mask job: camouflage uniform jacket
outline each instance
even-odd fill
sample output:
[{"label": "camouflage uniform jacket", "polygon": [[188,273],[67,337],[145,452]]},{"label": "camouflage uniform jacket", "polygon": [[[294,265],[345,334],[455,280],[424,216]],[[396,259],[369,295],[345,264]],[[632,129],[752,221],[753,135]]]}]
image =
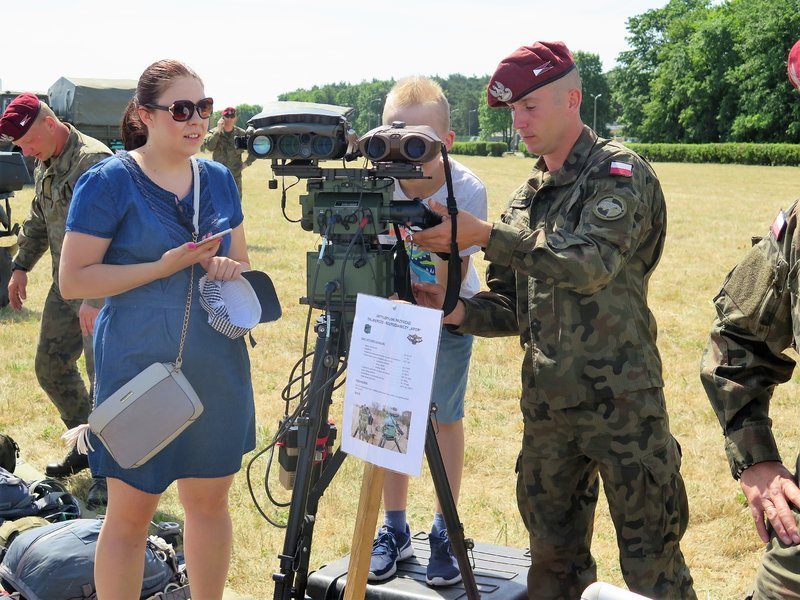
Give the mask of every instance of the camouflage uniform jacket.
[{"label": "camouflage uniform jacket", "polygon": [[243,150],[236,148],[234,144],[234,136],[244,136],[246,132],[241,128],[235,126],[230,132],[226,132],[218,127],[211,130],[208,134],[205,140],[205,145],[207,149],[212,151],[212,159],[226,166],[235,176],[240,174],[244,164],[250,165],[255,159],[251,156],[245,161],[242,160],[242,156]]},{"label": "camouflage uniform jacket", "polygon": [[771,428],[772,423],[768,416],[770,400],[775,386],[790,379],[796,361],[783,352],[790,348],[797,349],[800,338],[800,282],[797,277],[800,266],[800,229],[798,225],[798,205],[796,202],[785,215],[781,213],[766,236],[753,246],[741,262],[729,273],[714,300],[717,314],[701,364],[701,379],[724,433],[726,451],[733,476],[738,479],[744,469],[758,462],[781,460]]},{"label": "camouflage uniform jacket", "polygon": [[58,290],[58,272],[61,250],[65,233],[65,224],[74,188],[79,177],[91,167],[112,154],[106,146],[97,140],[81,133],[69,124],[69,136],[60,154],[44,162],[37,161],[34,175],[35,193],[29,216],[23,223],[22,230],[19,236],[19,250],[15,259],[16,263],[30,271],[49,247],[51,253],[53,282]]},{"label": "camouflage uniform jacket", "polygon": [[660,258],[665,234],[666,207],[658,179],[647,162],[618,143],[599,138],[586,126],[560,170],[550,173],[541,157],[536,163],[527,182],[515,191],[499,221],[494,224],[484,256],[490,261],[486,277],[489,290],[465,301],[465,320],[457,330],[487,336],[519,334],[525,354],[522,372],[523,397],[527,402],[546,403],[555,410],[639,390],[663,386],[660,357],[656,345],[656,322],[647,305],[647,283]]}]

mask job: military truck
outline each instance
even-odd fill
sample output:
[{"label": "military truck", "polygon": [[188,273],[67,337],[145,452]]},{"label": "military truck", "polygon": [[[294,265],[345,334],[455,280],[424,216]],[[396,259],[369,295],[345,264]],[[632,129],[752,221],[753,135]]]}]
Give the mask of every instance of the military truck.
[{"label": "military truck", "polygon": [[121,137],[120,125],[125,108],[135,93],[137,81],[125,79],[92,79],[61,77],[48,90],[50,106],[61,120],[71,124],[83,133],[105,143],[111,150],[116,151],[123,148]]}]

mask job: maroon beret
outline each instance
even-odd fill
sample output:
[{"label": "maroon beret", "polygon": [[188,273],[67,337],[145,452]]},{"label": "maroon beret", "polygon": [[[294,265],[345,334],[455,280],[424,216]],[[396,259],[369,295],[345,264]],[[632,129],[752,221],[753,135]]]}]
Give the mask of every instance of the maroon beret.
[{"label": "maroon beret", "polygon": [[6,108],[0,120],[0,136],[17,140],[26,134],[35,120],[39,112],[40,106],[40,100],[35,94],[26,92],[16,97]]},{"label": "maroon beret", "polygon": [[522,46],[500,62],[489,83],[487,94],[488,104],[492,107],[502,107],[518,100],[537,89],[562,77],[575,68],[572,54],[563,42],[535,42],[529,46]]},{"label": "maroon beret", "polygon": [[222,115],[225,116],[235,116],[236,114],[236,109],[233,107],[227,107],[222,111]]},{"label": "maroon beret", "polygon": [[788,59],[787,69],[790,82],[800,91],[800,40],[798,40],[791,49]]}]

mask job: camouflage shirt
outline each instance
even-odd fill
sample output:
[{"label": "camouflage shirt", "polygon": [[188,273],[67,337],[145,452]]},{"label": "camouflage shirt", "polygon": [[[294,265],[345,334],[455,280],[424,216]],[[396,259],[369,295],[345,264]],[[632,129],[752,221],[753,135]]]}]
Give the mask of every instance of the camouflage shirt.
[{"label": "camouflage shirt", "polygon": [[226,132],[218,127],[211,130],[207,135],[205,141],[205,145],[207,149],[212,151],[212,159],[226,166],[235,175],[240,174],[244,163],[250,165],[255,159],[251,156],[245,161],[242,160],[242,156],[243,150],[236,148],[234,144],[234,137],[239,136],[244,136],[246,132],[241,128],[235,126],[230,132]]},{"label": "camouflage shirt", "polygon": [[34,174],[35,194],[29,215],[23,223],[19,239],[19,250],[15,259],[16,263],[29,270],[35,265],[49,247],[51,253],[53,282],[58,290],[58,272],[61,250],[65,233],[65,223],[75,185],[79,177],[92,166],[111,155],[111,151],[101,142],[83,134],[68,124],[70,131],[69,136],[60,154],[44,162],[37,161]]},{"label": "camouflage shirt", "polygon": [[618,143],[599,138],[586,126],[560,170],[550,173],[541,158],[536,162],[528,181],[515,191],[499,222],[495,222],[484,254],[489,262],[486,279],[489,289],[465,301],[466,315],[460,331],[489,336],[519,334],[525,354],[522,372],[523,394],[530,401],[559,409],[639,390],[663,386],[660,357],[656,345],[656,322],[647,304],[647,283],[660,258],[665,234],[666,207],[658,179],[647,162]]},{"label": "camouflage shirt", "polygon": [[714,300],[717,314],[701,363],[701,379],[724,433],[726,451],[733,476],[737,479],[744,469],[758,462],[780,460],[768,415],[770,401],[774,387],[790,379],[796,361],[783,353],[790,347],[797,349],[800,332],[800,291],[798,279],[798,264],[800,260],[800,229],[798,225],[798,204],[794,203],[786,214],[781,213],[766,236],[753,246],[741,262],[729,273]]}]

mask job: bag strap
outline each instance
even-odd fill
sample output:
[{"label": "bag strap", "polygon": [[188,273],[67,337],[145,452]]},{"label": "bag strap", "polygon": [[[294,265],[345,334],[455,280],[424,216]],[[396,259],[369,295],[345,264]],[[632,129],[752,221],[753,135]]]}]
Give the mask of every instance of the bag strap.
[{"label": "bag strap", "polygon": [[[186,305],[178,352],[176,359],[173,366],[173,372],[180,370],[182,363],[182,355],[188,330],[188,326],[192,302],[194,265],[192,264],[190,272],[190,279]],[[193,224],[194,230],[192,234],[193,243],[197,241],[199,233],[199,211],[200,189],[200,177],[198,164],[196,159],[193,155],[190,159],[193,175]]]}]

